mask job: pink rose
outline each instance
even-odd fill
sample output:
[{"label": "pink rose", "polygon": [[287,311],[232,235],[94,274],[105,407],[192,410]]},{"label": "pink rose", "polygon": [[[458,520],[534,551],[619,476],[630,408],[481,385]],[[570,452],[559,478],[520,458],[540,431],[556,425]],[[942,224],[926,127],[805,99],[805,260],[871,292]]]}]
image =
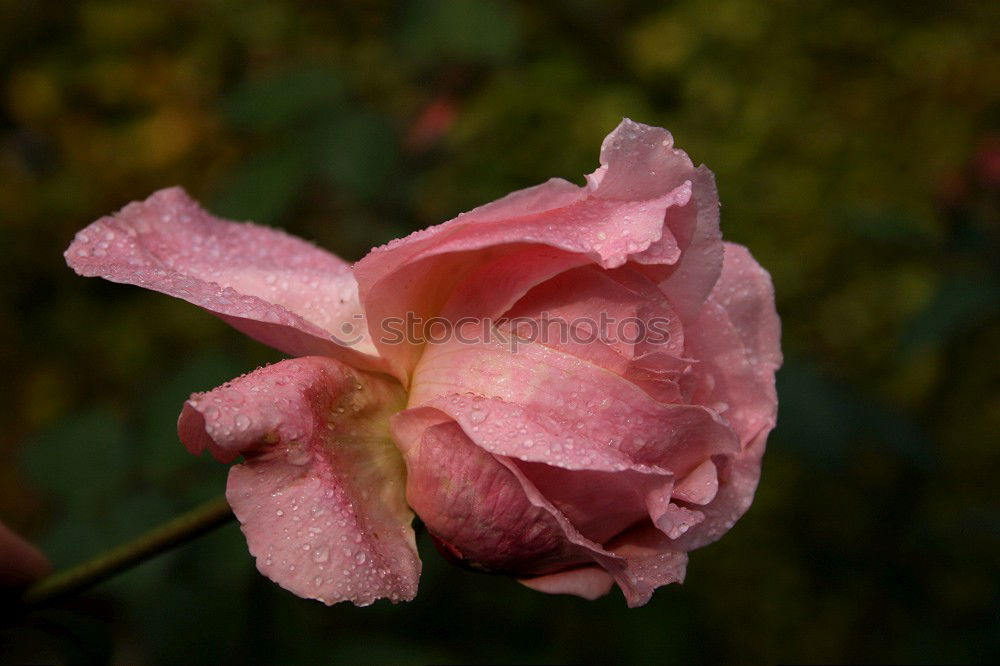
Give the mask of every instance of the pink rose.
[{"label": "pink rose", "polygon": [[143,286],[186,299],[216,314],[247,334],[296,357],[265,367],[186,402],[179,421],[180,438],[194,454],[207,449],[222,462],[245,456],[230,472],[227,494],[261,572],[300,596],[365,605],[381,597],[399,601],[415,596],[420,567],[410,520],[417,513],[444,554],[475,569],[508,573],[535,590],[597,598],[617,582],[630,606],[643,605],[657,587],[682,580],[689,551],[718,539],[749,508],[767,436],[775,422],[774,372],[780,364],[779,329],[770,279],[745,248],[721,241],[714,178],[704,166],[696,168],[665,131],[625,120],[603,143],[600,166],[582,187],[555,178],[374,250],[354,266],[280,231],[213,218],[178,189],[162,191],[80,231],[65,257],[79,273]]}]

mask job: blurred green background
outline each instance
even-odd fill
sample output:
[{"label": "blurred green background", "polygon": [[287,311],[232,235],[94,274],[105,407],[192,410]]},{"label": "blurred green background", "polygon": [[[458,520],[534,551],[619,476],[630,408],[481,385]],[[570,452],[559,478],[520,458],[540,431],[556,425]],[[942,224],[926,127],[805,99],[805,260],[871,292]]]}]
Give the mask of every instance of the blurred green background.
[{"label": "blurred green background", "polygon": [[780,411],[755,505],[725,539],[693,555],[686,584],[660,590],[647,607],[629,611],[618,593],[595,603],[541,595],[504,580],[445,565],[424,540],[425,572],[417,602],[329,608],[291,596],[258,575],[233,524],[17,626],[0,630],[0,656],[71,663],[364,663],[989,661],[1000,656],[997,477],[1000,472],[1000,288],[998,284],[1000,167],[1000,3],[820,0],[466,2],[459,0],[388,2],[0,2],[0,355],[5,397],[0,403],[0,517],[39,543],[59,566],[79,562],[223,491],[225,468],[185,454],[173,430],[183,399],[278,356],[196,308],[150,292],[75,277],[60,256],[76,229],[161,187],[180,183],[216,213],[281,226],[354,261],[370,247],[555,175],[577,180],[596,166],[600,141],[624,116],[671,129],[679,145],[718,175],[725,237],[746,244],[775,279],[787,361],[779,375]]}]

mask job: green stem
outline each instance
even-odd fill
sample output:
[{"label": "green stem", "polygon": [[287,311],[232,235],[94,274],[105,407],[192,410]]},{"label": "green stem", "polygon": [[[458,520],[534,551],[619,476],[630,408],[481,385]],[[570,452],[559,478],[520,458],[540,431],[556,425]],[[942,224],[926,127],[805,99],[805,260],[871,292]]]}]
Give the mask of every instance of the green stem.
[{"label": "green stem", "polygon": [[24,607],[31,608],[41,607],[82,591],[153,557],[190,541],[215,528],[227,523],[234,518],[230,508],[224,497],[218,497],[126,543],[83,563],[52,574],[28,588],[21,600]]}]

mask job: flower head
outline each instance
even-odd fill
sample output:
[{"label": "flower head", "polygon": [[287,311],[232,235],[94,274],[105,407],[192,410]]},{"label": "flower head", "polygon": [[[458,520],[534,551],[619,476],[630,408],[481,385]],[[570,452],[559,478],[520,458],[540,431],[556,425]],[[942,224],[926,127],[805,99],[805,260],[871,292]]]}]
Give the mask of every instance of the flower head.
[{"label": "flower head", "polygon": [[582,187],[555,178],[374,250],[353,267],[308,243],[275,230],[213,218],[178,189],[162,191],[82,230],[65,255],[77,272],[163,291],[206,308],[249,335],[298,358],[279,362],[188,400],[178,421],[181,439],[195,454],[206,449],[223,462],[245,456],[230,472],[227,494],[262,573],[301,596],[332,602],[412,599],[421,568],[410,523],[416,511],[445,556],[476,569],[508,573],[534,589],[597,598],[617,583],[631,606],[644,604],[656,587],[683,579],[688,552],[721,536],[749,507],[759,476],[761,455],[776,416],[774,372],[780,364],[779,326],[770,279],[745,248],[721,241],[715,180],[705,167],[695,167],[666,131],[625,120],[603,143],[600,166]]}]

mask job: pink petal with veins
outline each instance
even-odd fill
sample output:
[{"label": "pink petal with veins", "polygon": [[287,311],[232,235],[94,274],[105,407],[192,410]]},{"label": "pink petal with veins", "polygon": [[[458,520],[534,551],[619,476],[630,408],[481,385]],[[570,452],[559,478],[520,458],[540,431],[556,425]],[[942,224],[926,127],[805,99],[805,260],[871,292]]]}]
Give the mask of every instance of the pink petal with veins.
[{"label": "pink petal with veins", "polygon": [[179,187],[158,191],[144,201],[131,203],[114,215],[101,218],[77,234],[65,255],[68,264],[83,276],[100,276],[110,281],[136,285],[182,298],[215,314],[246,334],[291,355],[323,354],[343,358],[361,367],[379,369],[384,367],[370,339],[357,294],[357,284],[349,265],[330,253],[276,229],[219,219],[206,212]]},{"label": "pink petal with veins", "polygon": [[407,499],[429,530],[444,546],[443,551],[457,561],[482,570],[528,574],[550,573],[568,565],[590,562],[589,548],[600,548],[581,539],[576,544],[568,538],[557,517],[529,502],[517,481],[502,461],[476,446],[457,425],[431,410],[409,410],[396,416],[393,421],[397,439],[401,444],[407,466]]},{"label": "pink petal with veins", "polygon": [[[555,502],[577,515],[587,490],[582,487],[567,495],[568,488],[548,487],[556,490],[554,501],[536,485],[533,479],[552,481],[543,466],[519,463],[504,456],[491,455],[476,445],[459,426],[439,410],[425,407],[405,411],[393,418],[394,435],[406,459],[408,471],[407,499],[440,544],[441,551],[452,559],[473,568],[522,576],[551,574],[591,561],[605,570],[621,588],[630,607],[644,604],[657,586],[682,579],[686,555],[666,549],[651,553],[645,549],[628,547],[623,555],[607,550],[578,530],[576,525]],[[586,596],[595,594],[593,573],[587,573],[587,581],[577,581],[570,577],[538,582],[553,592],[561,591]],[[636,481],[639,476],[605,474],[603,489],[614,489],[622,500],[630,491],[622,482]],[[656,474],[647,476],[650,482],[622,508],[642,506],[641,491],[654,489]],[[643,508],[622,517],[622,526],[642,517]],[[606,530],[607,524],[592,523],[584,526],[591,530]]]},{"label": "pink petal with veins", "polygon": [[404,501],[404,463],[388,436],[388,416],[402,405],[402,388],[389,378],[361,372],[327,357],[309,357],[282,361],[250,373],[210,392],[194,395],[185,405],[177,426],[182,440],[194,454],[208,448],[217,459],[229,461],[243,454],[245,461],[231,468],[226,495],[240,523],[260,572],[299,596],[330,604],[346,600],[365,606],[382,597],[397,601],[413,599],[421,569],[411,525],[413,514]]},{"label": "pink petal with veins", "polygon": [[641,606],[648,601],[656,587],[682,580],[687,558],[685,553],[677,552],[656,542],[654,548],[647,548],[633,539],[624,544],[624,548],[605,549],[585,539],[566,518],[521,471],[514,462],[498,455],[497,460],[506,466],[521,484],[524,494],[534,506],[542,508],[553,516],[571,542],[585,547],[590,557],[612,577],[622,591],[629,607]]}]

